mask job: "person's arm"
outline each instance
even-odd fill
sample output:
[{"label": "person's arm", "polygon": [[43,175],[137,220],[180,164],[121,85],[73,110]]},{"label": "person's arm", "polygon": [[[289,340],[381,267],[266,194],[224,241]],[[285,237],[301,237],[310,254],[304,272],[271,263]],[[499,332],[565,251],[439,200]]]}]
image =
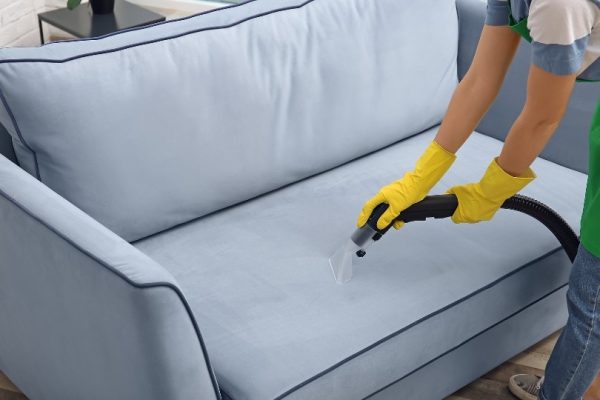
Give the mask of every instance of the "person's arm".
[{"label": "person's arm", "polygon": [[499,26],[485,25],[483,29],[473,62],[464,78],[457,87],[435,140],[440,145],[445,149],[454,153],[461,147],[475,129],[489,108],[499,92],[519,44],[520,39],[519,35],[506,26]]},{"label": "person's arm", "polygon": [[498,159],[498,164],[508,173],[514,176],[519,176],[524,173],[541,151],[555,131],[564,115],[575,84],[576,76],[592,62],[584,57],[595,25],[594,12],[596,8],[591,2],[566,0],[536,0],[531,6],[528,19],[528,25],[532,42],[532,65],[529,73],[527,99],[522,112],[512,127],[506,140],[502,153]]},{"label": "person's arm", "polygon": [[[452,218],[455,223],[474,223],[491,219],[505,200],[521,190],[536,177],[530,166],[556,130],[566,110],[577,76],[585,66],[585,53],[594,24],[594,19],[590,12],[591,3],[585,2],[546,0],[537,0],[529,10],[528,25],[532,42],[532,64],[529,74],[526,103],[520,115],[511,128],[500,156],[492,161],[480,182],[452,187],[449,191],[457,196],[459,205]],[[500,7],[500,2],[490,0],[491,4]]]},{"label": "person's arm", "polygon": [[576,80],[576,74],[564,75],[557,75],[546,71],[535,65],[531,66],[528,80],[527,99],[524,107],[520,115],[513,125],[507,137],[501,154],[497,160],[500,167],[512,176],[521,176],[526,172],[535,159],[541,152],[558,127],[566,111]]},{"label": "person's arm", "polygon": [[506,139],[501,155],[492,161],[480,182],[452,187],[449,191],[458,197],[459,206],[451,219],[457,223],[474,223],[492,219],[505,200],[520,191],[536,177],[530,166],[545,146],[556,130],[566,110],[576,79],[575,74],[559,75],[548,72],[535,65],[531,65],[528,83],[527,100],[520,115],[513,125]]},{"label": "person's arm", "polygon": [[[364,225],[375,208],[382,203],[389,204],[388,208],[378,221],[378,227],[382,229],[390,224],[401,211],[423,199],[450,167],[455,159],[455,153],[471,134],[499,92],[505,76],[519,43],[519,36],[507,27],[486,25],[483,30],[473,62],[465,77],[456,89],[437,136],[419,159],[414,170],[405,174],[403,178],[383,187],[376,195],[365,203],[357,221],[359,227]],[[404,223],[396,221],[393,226],[398,230]]]}]

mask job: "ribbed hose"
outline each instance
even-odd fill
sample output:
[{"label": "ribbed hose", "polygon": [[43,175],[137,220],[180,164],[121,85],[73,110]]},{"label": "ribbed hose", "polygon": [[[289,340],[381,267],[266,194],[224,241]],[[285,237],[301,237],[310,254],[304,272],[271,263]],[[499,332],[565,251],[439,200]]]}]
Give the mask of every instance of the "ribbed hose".
[{"label": "ribbed hose", "polygon": [[[551,208],[536,200],[522,195],[515,195],[507,200],[501,208],[517,211],[528,215],[536,219],[549,229],[558,240],[566,252],[571,261],[575,259],[580,242],[578,237],[566,221]],[[458,198],[453,194],[445,194],[443,195],[431,195],[405,209],[395,220],[407,223],[415,221],[424,221],[430,218],[440,219],[452,217],[459,205]],[[372,239],[377,240],[391,228],[392,224],[381,230],[377,229],[377,222],[388,206],[385,202],[375,208],[368,220],[367,224],[370,228],[366,235],[371,235],[373,231],[378,232]],[[359,228],[356,233],[360,237],[364,235],[363,228]]]},{"label": "ribbed hose", "polygon": [[574,262],[580,243],[579,238],[567,222],[551,208],[536,200],[522,195],[515,195],[507,200],[502,206],[503,209],[514,210],[528,215],[536,219],[549,229],[558,240],[566,252],[570,260]]}]

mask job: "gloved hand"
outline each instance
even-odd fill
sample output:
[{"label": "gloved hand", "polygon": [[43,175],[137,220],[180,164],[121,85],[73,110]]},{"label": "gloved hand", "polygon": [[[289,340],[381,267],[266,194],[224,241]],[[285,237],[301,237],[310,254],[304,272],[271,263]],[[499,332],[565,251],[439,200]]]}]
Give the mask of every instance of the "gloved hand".
[{"label": "gloved hand", "polygon": [[452,221],[456,223],[474,223],[491,220],[495,214],[506,200],[516,194],[536,178],[535,174],[530,168],[522,177],[514,177],[503,170],[494,158],[483,177],[479,183],[473,183],[465,185],[452,187],[448,192],[457,195],[459,206],[452,217]]},{"label": "gloved hand", "polygon": [[[382,203],[386,203],[390,206],[379,219],[376,226],[380,229],[384,229],[404,210],[413,204],[424,199],[431,189],[449,169],[456,158],[456,155],[446,150],[434,141],[428,147],[418,161],[414,170],[405,174],[403,178],[384,187],[373,198],[366,202],[359,216],[357,224],[359,228],[364,226],[374,209]],[[396,220],[394,227],[399,230],[404,223]]]}]

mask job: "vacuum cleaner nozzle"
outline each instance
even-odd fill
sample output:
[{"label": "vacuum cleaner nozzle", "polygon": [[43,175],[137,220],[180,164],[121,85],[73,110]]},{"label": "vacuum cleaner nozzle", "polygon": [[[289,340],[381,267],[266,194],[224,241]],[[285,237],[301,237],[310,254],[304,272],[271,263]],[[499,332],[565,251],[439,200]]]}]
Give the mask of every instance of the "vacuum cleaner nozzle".
[{"label": "vacuum cleaner nozzle", "polygon": [[[348,282],[352,277],[352,261],[354,256],[362,257],[366,256],[366,249],[374,242],[380,239],[394,223],[382,230],[377,230],[377,222],[379,218],[387,208],[388,204],[380,204],[373,212],[366,225],[356,230],[346,244],[337,250],[330,259],[330,263],[337,282],[342,283]],[[504,202],[501,208],[518,211],[536,219],[545,225],[554,235],[558,239],[571,261],[575,259],[579,246],[579,237],[563,219],[553,210],[544,204],[525,196],[515,195]],[[453,215],[458,205],[458,200],[455,195],[448,194],[444,195],[430,196],[403,211],[394,221],[402,221],[406,223],[414,221],[421,221],[430,218],[447,218]]]},{"label": "vacuum cleaner nozzle", "polygon": [[353,272],[353,261],[354,257],[365,257],[366,251],[372,243],[379,240],[391,227],[395,221],[409,222],[423,220],[430,218],[446,218],[451,216],[459,205],[456,196],[452,195],[440,195],[438,196],[430,196],[405,210],[384,229],[377,229],[377,222],[389,206],[385,203],[378,205],[373,211],[366,224],[362,227],[354,231],[349,240],[332,255],[329,260],[335,278],[338,283],[343,283],[347,282],[352,278]]}]

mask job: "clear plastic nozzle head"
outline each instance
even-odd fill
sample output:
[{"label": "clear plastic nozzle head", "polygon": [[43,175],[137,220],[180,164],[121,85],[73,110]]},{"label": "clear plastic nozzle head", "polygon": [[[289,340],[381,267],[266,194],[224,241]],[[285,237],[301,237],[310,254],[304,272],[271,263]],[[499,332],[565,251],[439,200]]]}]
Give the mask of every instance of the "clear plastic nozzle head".
[{"label": "clear plastic nozzle head", "polygon": [[339,247],[329,260],[335,280],[339,284],[345,283],[351,280],[353,276],[353,258],[355,257],[355,253],[361,249],[351,240],[348,240],[345,244]]},{"label": "clear plastic nozzle head", "polygon": [[342,284],[351,280],[353,275],[353,262],[355,258],[364,256],[367,248],[373,243],[374,239],[373,238],[378,233],[366,224],[363,228],[357,229],[346,243],[337,249],[335,253],[330,257],[329,261],[335,278],[337,283]]}]

